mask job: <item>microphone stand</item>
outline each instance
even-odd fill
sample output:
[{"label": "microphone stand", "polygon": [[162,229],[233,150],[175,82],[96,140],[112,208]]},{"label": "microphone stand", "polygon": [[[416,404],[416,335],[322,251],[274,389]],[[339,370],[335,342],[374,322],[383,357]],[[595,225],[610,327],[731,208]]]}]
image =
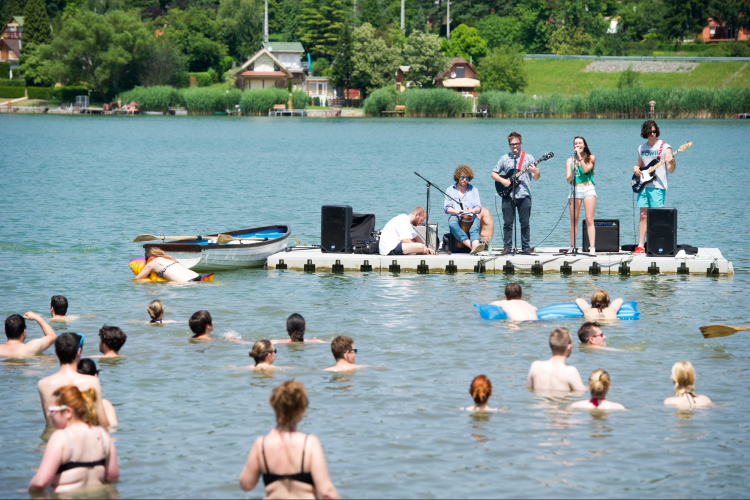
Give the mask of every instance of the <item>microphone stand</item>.
[{"label": "microphone stand", "polygon": [[[517,253],[517,225],[516,202],[516,175],[518,171],[517,161],[519,157],[514,155],[514,168],[512,178],[512,210],[514,222],[514,231],[513,246],[511,254],[515,256]],[[523,168],[523,165],[520,166]]]},{"label": "microphone stand", "polygon": [[425,244],[429,249],[429,220],[430,188],[434,187],[441,193],[455,202],[458,203],[462,210],[462,212],[464,208],[462,202],[448,195],[443,191],[439,187],[416,172],[413,173],[426,182],[427,192],[427,201],[425,225]]}]

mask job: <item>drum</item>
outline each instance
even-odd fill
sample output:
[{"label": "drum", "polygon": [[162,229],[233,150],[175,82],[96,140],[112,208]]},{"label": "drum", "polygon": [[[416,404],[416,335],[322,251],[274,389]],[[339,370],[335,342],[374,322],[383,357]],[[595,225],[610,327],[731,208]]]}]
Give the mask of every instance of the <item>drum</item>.
[{"label": "drum", "polygon": [[[462,215],[458,217],[459,227],[470,237],[470,229],[473,223],[473,217],[469,215]],[[465,246],[461,242],[457,242],[456,245],[459,248],[464,248]]]}]

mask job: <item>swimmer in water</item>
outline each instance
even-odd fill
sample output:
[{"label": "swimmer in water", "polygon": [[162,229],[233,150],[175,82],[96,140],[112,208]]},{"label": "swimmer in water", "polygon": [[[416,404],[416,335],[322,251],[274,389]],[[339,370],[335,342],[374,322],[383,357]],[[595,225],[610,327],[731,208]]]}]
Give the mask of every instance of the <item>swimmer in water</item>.
[{"label": "swimmer in water", "polygon": [[588,347],[602,347],[606,346],[606,338],[601,329],[599,323],[589,321],[582,325],[578,332],[579,340]]},{"label": "swimmer in water", "polygon": [[473,379],[469,391],[475,403],[473,406],[462,408],[463,410],[475,412],[494,412],[498,411],[497,409],[488,407],[488,401],[492,393],[492,385],[489,379],[484,375],[479,375]]},{"label": "swimmer in water", "polygon": [[[7,317],[5,321],[5,334],[7,338],[6,343],[0,345],[0,356],[11,358],[24,358],[38,355],[50,347],[55,341],[57,336],[52,328],[39,314],[29,311],[22,316],[17,314],[12,315]],[[26,336],[26,319],[36,321],[41,328],[44,335],[42,338],[32,340],[28,342],[24,343]]]},{"label": "swimmer in water", "polygon": [[603,319],[612,320],[617,319],[618,312],[623,303],[623,299],[618,298],[610,302],[610,298],[604,290],[599,289],[591,296],[591,307],[583,298],[576,298],[575,302],[584,314],[584,318],[588,321],[594,321]]},{"label": "swimmer in water", "polygon": [[161,301],[157,299],[152,301],[147,307],[148,313],[151,319],[148,324],[158,324],[177,323],[173,320],[165,320],[163,319],[165,311],[164,305]]},{"label": "swimmer in water", "polygon": [[[158,276],[174,282],[182,282],[201,281],[201,276],[191,270],[186,268],[172,257],[166,254],[163,250],[154,247],[150,247],[145,251],[146,264],[141,271],[134,279],[146,279],[152,271]],[[152,256],[153,260],[149,261]]]},{"label": "swimmer in water", "polygon": [[538,319],[536,312],[537,308],[525,301],[521,300],[522,294],[521,286],[515,282],[511,282],[505,288],[505,300],[492,302],[491,304],[500,307],[506,314],[508,319],[512,321],[526,321]]},{"label": "swimmer in water", "polygon": [[591,399],[579,401],[572,404],[571,408],[583,409],[616,410],[626,410],[623,405],[605,399],[610,387],[610,378],[608,373],[602,369],[597,369],[590,375],[589,382],[589,388],[591,395]]},{"label": "swimmer in water", "polygon": [[200,310],[192,315],[189,321],[190,328],[194,335],[190,340],[211,341],[210,333],[214,330],[211,314],[205,310]]},{"label": "swimmer in water", "polygon": [[127,337],[125,333],[118,327],[104,325],[99,331],[100,342],[99,343],[99,349],[102,354],[101,358],[108,358],[119,357],[119,351],[126,341]]},{"label": "swimmer in water", "polygon": [[251,367],[247,367],[256,371],[271,372],[275,371],[278,367],[272,365],[275,360],[277,351],[269,340],[261,340],[255,342],[249,356],[255,360],[255,365]]},{"label": "swimmer in water", "polygon": [[664,405],[672,405],[680,409],[691,409],[695,408],[706,407],[712,404],[711,400],[707,396],[695,394],[695,372],[691,363],[687,361],[681,361],[674,364],[671,371],[671,379],[674,384],[675,396],[664,399]]},{"label": "swimmer in water", "polygon": [[527,379],[527,390],[576,392],[586,391],[578,371],[574,366],[567,366],[567,359],[572,351],[572,339],[568,330],[564,328],[557,328],[550,333],[549,342],[553,357],[545,361],[534,361],[530,368]]},{"label": "swimmer in water", "polygon": [[[94,360],[87,358],[82,358],[78,363],[77,370],[79,374],[89,375],[98,378],[99,371]],[[114,427],[118,425],[115,409],[109,400],[105,399],[102,399],[102,405],[108,421],[109,423],[109,427]]]},{"label": "swimmer in water", "polygon": [[294,313],[287,318],[286,329],[290,339],[276,339],[269,341],[274,344],[299,343],[325,343],[324,341],[316,339],[305,340],[304,336],[306,329],[306,324],[304,318],[299,313]]},{"label": "swimmer in water", "polygon": [[50,311],[51,317],[49,322],[62,322],[73,321],[79,319],[80,315],[66,315],[68,307],[68,301],[63,295],[56,295],[51,298]]},{"label": "swimmer in water", "polygon": [[368,368],[368,365],[356,365],[355,362],[358,350],[354,345],[353,339],[347,336],[337,336],[331,343],[331,351],[337,363],[333,366],[325,369],[324,371],[335,372],[349,372],[361,368]]}]

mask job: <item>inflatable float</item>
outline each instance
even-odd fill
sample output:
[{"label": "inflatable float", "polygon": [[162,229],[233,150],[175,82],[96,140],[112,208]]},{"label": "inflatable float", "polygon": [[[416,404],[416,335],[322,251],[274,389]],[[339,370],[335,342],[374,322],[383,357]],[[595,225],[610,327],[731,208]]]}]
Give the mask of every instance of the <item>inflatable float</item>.
[{"label": "inflatable float", "polygon": [[[134,275],[137,276],[141,271],[146,264],[145,257],[140,257],[129,261],[129,266]],[[159,277],[156,273],[152,271],[148,277],[149,278],[144,278],[152,281],[153,282],[168,282],[168,279]],[[214,273],[209,273],[211,274],[202,275],[200,281],[213,282]],[[154,258],[155,257],[150,257],[149,261]]]},{"label": "inflatable float", "polygon": [[[540,320],[545,319],[558,319],[576,317],[582,317],[583,313],[576,303],[562,303],[544,307],[537,310],[537,315]],[[503,320],[508,318],[502,308],[494,305],[474,305],[479,311],[482,318],[490,320]],[[633,301],[623,302],[616,317],[621,320],[639,320],[640,313],[637,309],[637,302]]]}]

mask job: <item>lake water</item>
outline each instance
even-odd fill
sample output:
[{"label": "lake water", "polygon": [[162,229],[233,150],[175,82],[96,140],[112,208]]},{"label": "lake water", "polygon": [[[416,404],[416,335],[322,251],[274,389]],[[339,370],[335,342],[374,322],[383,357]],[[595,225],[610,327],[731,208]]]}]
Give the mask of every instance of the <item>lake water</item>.
[{"label": "lake water", "polygon": [[[377,227],[425,202],[425,187],[414,171],[447,188],[457,163],[472,165],[484,205],[495,211],[490,171],[507,147],[506,137],[513,129],[523,134],[525,150],[537,157],[550,150],[557,156],[541,166],[542,179],[533,185],[532,245],[552,231],[565,206],[564,159],[570,156],[573,136],[583,134],[596,158],[597,218],[620,218],[622,243],[633,241],[633,210],[629,180],[640,140],[640,121],[363,119],[339,120],[205,117],[105,117],[0,115],[4,146],[0,169],[3,186],[0,223],[0,312],[2,317],[31,310],[46,314],[52,294],[67,296],[71,314],[93,314],[55,329],[86,334],[85,356],[97,354],[97,330],[104,324],[121,326],[129,336],[121,359],[100,364],[104,396],[115,405],[120,423],[116,436],[121,474],[116,489],[120,497],[262,497],[262,483],[249,496],[238,488],[238,478],[253,440],[275,425],[269,394],[279,382],[296,376],[308,388],[311,404],[299,429],[320,436],[334,485],[344,497],[746,497],[750,492],[749,332],[704,341],[697,327],[707,324],[749,325],[748,168],[750,121],[661,121],[662,137],[675,147],[692,140],[694,147],[678,157],[666,202],[679,210],[679,243],[719,248],[734,265],[736,276],[516,276],[528,300],[538,306],[570,301],[604,287],[611,296],[638,301],[642,319],[605,326],[609,345],[622,351],[596,352],[575,346],[570,360],[585,380],[596,367],[606,368],[613,380],[609,398],[625,405],[630,411],[600,415],[567,409],[573,398],[545,398],[524,389],[529,363],[549,356],[548,334],[557,325],[578,330],[581,320],[513,325],[482,320],[472,305],[497,300],[509,279],[501,275],[317,274],[256,270],[217,273],[214,283],[175,285],[133,283],[127,260],[143,255],[141,245],[129,242],[138,233],[190,235],[287,222],[299,240],[318,244],[321,204],[351,204],[356,212],[377,214]],[[21,497],[43,454],[43,424],[36,381],[58,369],[52,348],[38,358],[0,363],[0,498]],[[285,318],[295,311],[307,318],[308,336],[328,340],[343,333],[356,339],[357,362],[377,366],[348,376],[320,371],[334,362],[328,345],[279,346],[276,364],[293,368],[268,376],[235,369],[250,364],[249,347],[224,340],[231,335],[248,341],[284,337]],[[716,402],[709,410],[678,412],[661,404],[673,392],[669,369],[678,360],[691,360],[697,371],[697,391]],[[473,403],[467,391],[473,376],[484,373],[495,386],[491,404],[505,411],[490,415],[473,415],[458,409]],[[212,312],[215,343],[190,344],[187,318],[199,308]],[[146,305],[156,297],[166,303],[166,318],[182,322],[158,327],[147,325]],[[567,246],[569,218],[566,214],[543,246]],[[447,232],[441,196],[433,192],[431,216]],[[39,327],[29,323],[29,338],[39,337]],[[496,223],[496,245],[502,230]]]}]

